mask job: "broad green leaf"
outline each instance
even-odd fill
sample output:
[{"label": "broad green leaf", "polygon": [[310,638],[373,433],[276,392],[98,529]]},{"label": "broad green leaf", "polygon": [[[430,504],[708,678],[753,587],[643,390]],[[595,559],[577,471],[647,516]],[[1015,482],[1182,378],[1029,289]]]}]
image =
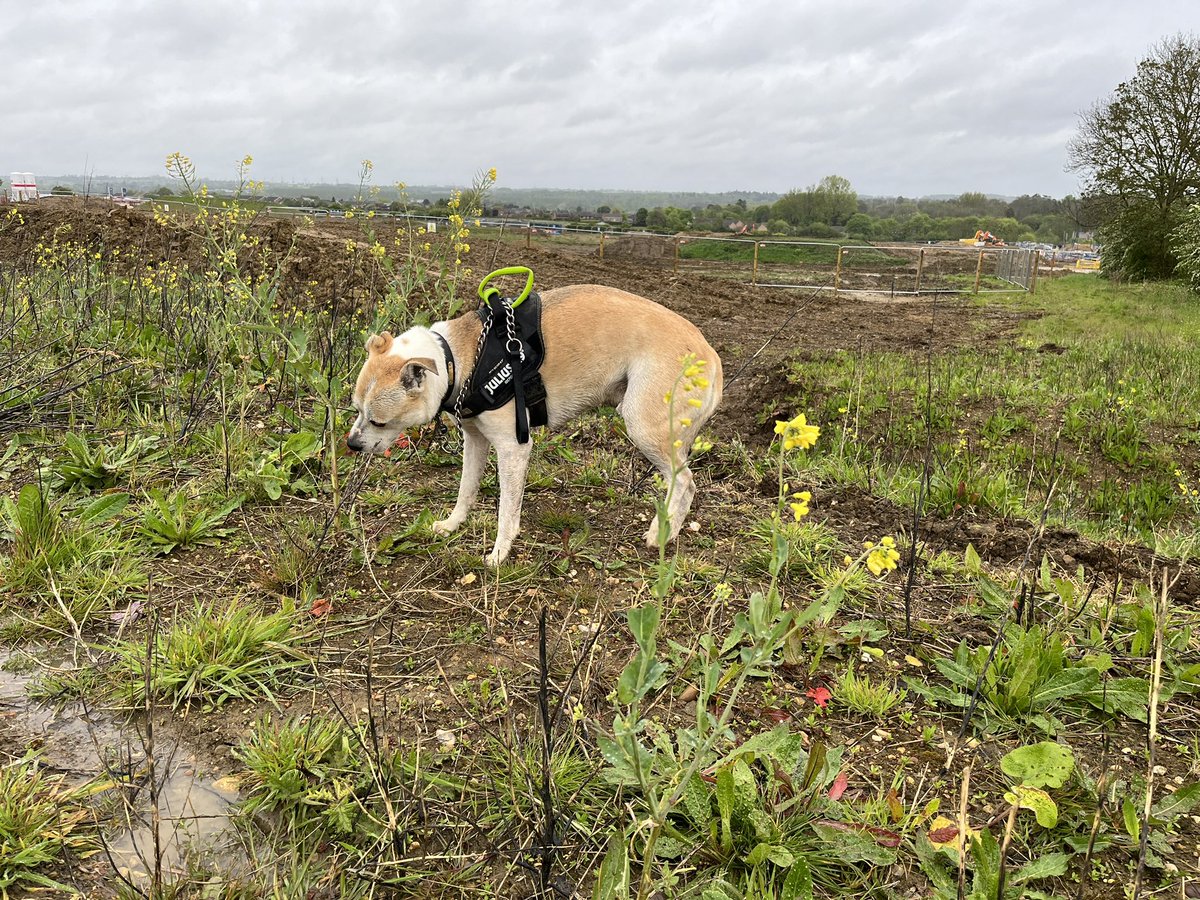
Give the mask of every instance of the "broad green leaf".
[{"label": "broad green leaf", "polygon": [[836,828],[816,821],[811,827],[819,836],[830,845],[830,849],[845,863],[863,862],[878,866],[887,866],[895,862],[897,856],[893,850],[880,846],[870,834],[853,829]]},{"label": "broad green leaf", "polygon": [[776,865],[784,868],[792,866],[795,861],[795,857],[787,847],[778,844],[774,844],[769,846],[766,858]]},{"label": "broad green leaf", "polygon": [[733,847],[733,838],[731,821],[735,803],[735,792],[734,777],[730,767],[726,767],[717,771],[716,780],[716,791],[719,813],[721,820],[721,846],[727,850]]},{"label": "broad green leaf", "polygon": [[1010,712],[1024,712],[1030,710],[1035,704],[1034,689],[1039,673],[1039,661],[1042,654],[1044,640],[1041,629],[1034,627],[1018,637],[1015,646],[1011,648],[1007,669],[1009,681],[1004,691]]},{"label": "broad green leaf", "polygon": [[104,494],[89,504],[81,511],[80,516],[81,521],[96,523],[104,521],[120,513],[129,502],[129,495],[124,493]]},{"label": "broad green leaf", "polygon": [[1166,820],[1171,820],[1192,810],[1200,800],[1200,782],[1194,782],[1166,796],[1152,807],[1151,813],[1154,818]]},{"label": "broad green leaf", "polygon": [[1096,669],[1084,667],[1074,667],[1062,670],[1036,688],[1031,699],[1032,708],[1039,709],[1056,700],[1083,699],[1087,692],[1095,688],[1100,683],[1100,674]]},{"label": "broad green leaf", "polygon": [[1063,853],[1050,853],[1041,856],[1029,862],[1014,873],[1011,879],[1011,883],[1020,884],[1025,882],[1064,875],[1067,869],[1068,855]]},{"label": "broad green leaf", "polygon": [[1074,768],[1074,757],[1069,747],[1050,742],[1041,742],[1037,744],[1017,748],[1005,755],[1001,760],[1001,769],[1009,776],[1026,785],[1033,787],[1063,787]]},{"label": "broad green leaf", "polygon": [[719,767],[725,765],[730,760],[752,754],[756,756],[772,756],[777,749],[790,737],[789,731],[786,725],[781,724],[770,730],[754,735],[728,753],[713,765]]},{"label": "broad green leaf", "polygon": [[1083,694],[1083,698],[1095,707],[1111,714],[1121,714],[1143,723],[1148,721],[1149,683],[1146,679],[1132,677],[1110,679],[1106,684],[1098,684]]},{"label": "broad green leaf", "polygon": [[1039,824],[1046,828],[1052,828],[1057,824],[1058,818],[1057,807],[1052,798],[1042,789],[1023,784],[1017,786],[1004,794],[1005,801],[1021,808],[1033,811]]},{"label": "broad green leaf", "polygon": [[630,609],[628,613],[628,621],[630,629],[635,639],[644,652],[649,654],[653,652],[661,616],[661,607],[654,602]]},{"label": "broad green leaf", "polygon": [[705,835],[708,835],[713,816],[711,805],[711,793],[707,785],[699,774],[694,774],[687,784],[682,799],[684,808],[694,826]]},{"label": "broad green leaf", "polygon": [[1125,798],[1122,804],[1122,815],[1126,831],[1135,844],[1140,840],[1141,822],[1136,808],[1131,799]]},{"label": "broad green leaf", "polygon": [[630,894],[630,866],[625,835],[619,831],[615,831],[610,838],[607,851],[598,873],[593,893],[593,900],[627,900]]},{"label": "broad green leaf", "polygon": [[993,898],[997,896],[999,884],[999,847],[994,837],[988,829],[982,829],[971,845],[970,854],[975,863],[975,875],[973,883],[974,893],[982,898]]},{"label": "broad green leaf", "polygon": [[745,864],[748,866],[756,866],[766,861],[769,852],[771,848],[767,843],[758,843],[745,858]]},{"label": "broad green leaf", "polygon": [[810,869],[806,860],[801,856],[794,861],[784,882],[780,895],[778,900],[813,900],[813,883]]}]

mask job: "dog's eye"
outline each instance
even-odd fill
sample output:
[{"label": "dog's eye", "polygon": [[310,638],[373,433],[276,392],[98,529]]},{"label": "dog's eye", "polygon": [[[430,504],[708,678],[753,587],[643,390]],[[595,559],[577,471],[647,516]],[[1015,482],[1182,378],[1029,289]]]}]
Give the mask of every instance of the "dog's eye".
[{"label": "dog's eye", "polygon": [[370,425],[373,427],[382,429],[387,426],[387,422],[378,422],[374,420],[368,420]]}]

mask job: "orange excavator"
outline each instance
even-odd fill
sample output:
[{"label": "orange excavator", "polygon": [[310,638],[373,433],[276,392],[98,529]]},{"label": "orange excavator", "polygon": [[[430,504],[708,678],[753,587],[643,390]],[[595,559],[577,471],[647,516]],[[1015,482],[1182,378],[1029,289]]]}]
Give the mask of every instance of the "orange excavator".
[{"label": "orange excavator", "polygon": [[968,246],[973,246],[977,247],[990,246],[998,247],[1005,246],[1005,242],[1001,239],[984,230],[977,230],[973,238],[968,238],[960,239],[959,243]]}]

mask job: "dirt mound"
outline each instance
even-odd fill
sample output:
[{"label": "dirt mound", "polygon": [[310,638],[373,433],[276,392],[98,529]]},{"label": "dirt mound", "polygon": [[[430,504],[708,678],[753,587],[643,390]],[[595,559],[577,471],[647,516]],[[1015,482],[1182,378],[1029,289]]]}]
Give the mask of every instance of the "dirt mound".
[{"label": "dirt mound", "polygon": [[608,241],[604,249],[605,258],[610,257],[650,260],[656,260],[674,258],[675,246],[673,239],[657,235],[641,234],[630,234]]}]

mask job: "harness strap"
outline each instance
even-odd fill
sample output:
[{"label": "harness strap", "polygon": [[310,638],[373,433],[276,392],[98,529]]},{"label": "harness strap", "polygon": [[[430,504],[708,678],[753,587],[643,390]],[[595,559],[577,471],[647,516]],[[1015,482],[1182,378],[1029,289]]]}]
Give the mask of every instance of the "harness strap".
[{"label": "harness strap", "polygon": [[448,341],[437,331],[432,333],[438,338],[444,353],[448,383],[439,407],[439,412],[453,412],[454,408],[450,401],[454,391],[456,370],[453,355]]},{"label": "harness strap", "polygon": [[514,375],[513,379],[515,406],[515,422],[517,439],[519,444],[524,445],[530,441],[529,420],[526,409],[524,377],[521,371],[521,356],[519,352],[519,345],[515,352],[510,342],[506,347],[506,352]]}]

